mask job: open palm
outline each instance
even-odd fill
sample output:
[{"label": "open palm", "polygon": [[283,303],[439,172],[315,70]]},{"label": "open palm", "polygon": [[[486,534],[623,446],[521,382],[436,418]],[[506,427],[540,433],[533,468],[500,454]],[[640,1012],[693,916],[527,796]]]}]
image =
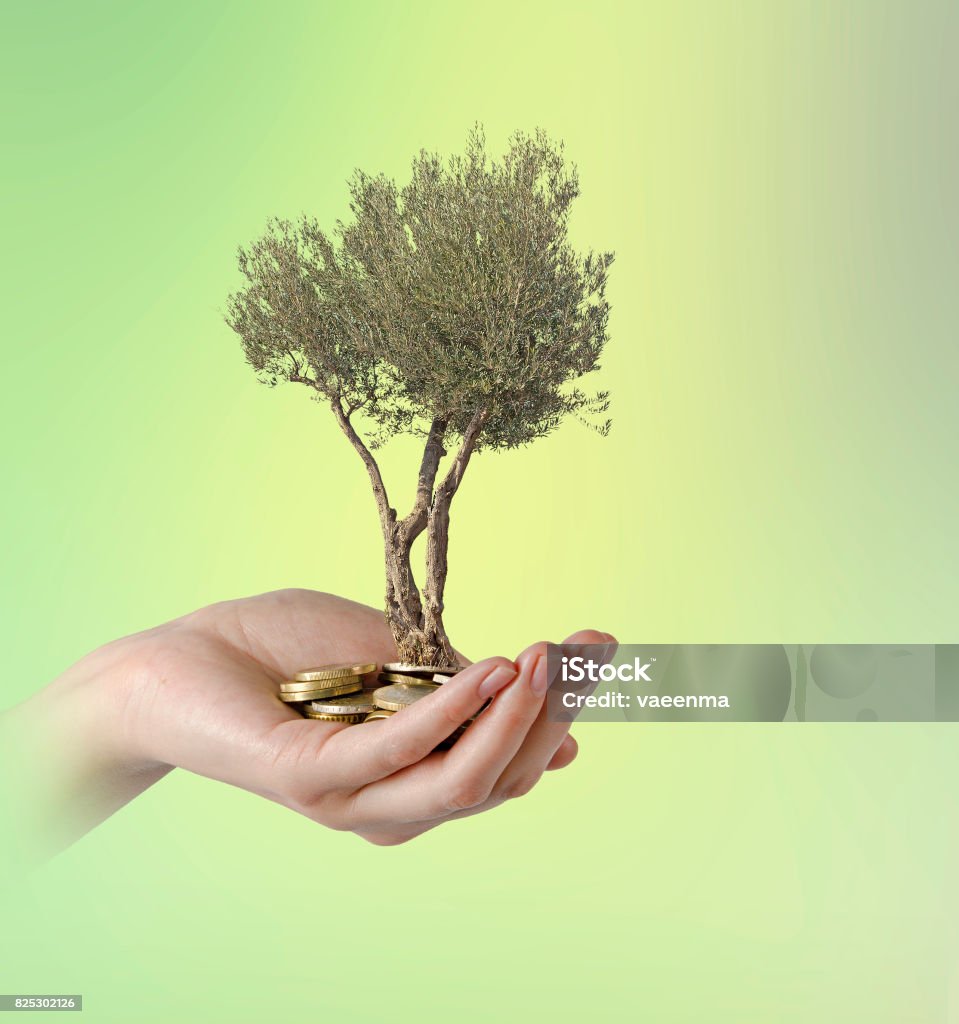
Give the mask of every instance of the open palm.
[{"label": "open palm", "polygon": [[[545,770],[569,765],[577,751],[566,724],[547,721],[545,710],[546,672],[545,643],[532,645],[514,660],[492,657],[467,668],[433,694],[388,720],[355,727],[304,719],[278,699],[279,683],[305,667],[330,663],[395,660],[397,651],[381,612],[342,598],[307,590],[284,590],[246,599],[216,604],[125,641],[130,669],[123,721],[127,743],[149,762],[176,766],[256,792],[336,829],[351,830],[378,844],[401,843],[451,818],[474,814],[529,791]],[[491,699],[489,706],[451,750],[437,753],[436,746]],[[586,630],[567,639],[578,644],[611,642],[609,635]]]}]

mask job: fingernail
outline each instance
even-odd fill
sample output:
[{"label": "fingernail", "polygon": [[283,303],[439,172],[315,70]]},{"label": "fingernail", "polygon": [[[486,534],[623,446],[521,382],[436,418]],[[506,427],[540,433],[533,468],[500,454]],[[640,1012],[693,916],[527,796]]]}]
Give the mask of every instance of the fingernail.
[{"label": "fingernail", "polygon": [[530,682],[530,686],[533,693],[537,695],[541,695],[545,693],[548,687],[547,660],[545,655],[539,655],[533,669]]},{"label": "fingernail", "polygon": [[478,690],[479,697],[488,698],[500,690],[515,678],[517,673],[515,666],[499,666],[490,673],[483,681]]}]

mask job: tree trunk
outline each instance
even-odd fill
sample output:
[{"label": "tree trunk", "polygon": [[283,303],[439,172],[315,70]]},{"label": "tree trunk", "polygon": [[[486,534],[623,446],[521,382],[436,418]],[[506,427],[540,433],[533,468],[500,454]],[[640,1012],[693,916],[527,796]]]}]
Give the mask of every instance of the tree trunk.
[{"label": "tree trunk", "polygon": [[442,617],[445,580],[449,517],[448,512],[438,518],[430,517],[427,538],[427,579],[422,602],[409,569],[409,552],[387,545],[386,557],[387,571],[386,615],[397,646],[400,660],[408,663],[447,666],[457,665],[457,659],[445,630]]},{"label": "tree trunk", "polygon": [[448,569],[449,508],[452,495],[447,495],[441,488],[437,495],[428,520],[427,531],[426,575],[423,597],[423,633],[427,644],[436,652],[437,664],[456,665],[456,656],[447,636],[443,620],[445,583]]},{"label": "tree trunk", "polygon": [[[412,574],[410,559],[411,544],[404,530],[397,524],[385,532],[385,554],[387,583],[386,596],[386,616],[397,645],[399,660],[414,664],[456,665],[456,658],[442,623],[442,595],[446,569],[446,527],[441,532],[442,541],[437,537],[432,513],[428,519],[427,562],[429,604],[425,610]],[[448,510],[445,523],[448,529]]]},{"label": "tree trunk", "polygon": [[[434,492],[434,484],[440,461],[446,452],[443,444],[447,429],[447,419],[438,416],[433,419],[425,447],[420,469],[415,503],[409,515],[400,521],[390,504],[378,465],[350,421],[351,411],[345,408],[338,393],[331,398],[331,405],[341,428],[362,459],[369,475],[380,518],[384,544],[386,584],[385,614],[396,644],[400,660],[421,665],[456,666],[457,660],[443,623],[443,598],[447,569],[449,509],[488,415],[487,409],[476,410],[464,434],[462,442],[446,475]],[[413,576],[410,560],[412,545],[425,528],[427,533],[425,608]]]},{"label": "tree trunk", "polygon": [[422,613],[420,597],[412,577],[408,548],[403,547],[395,522],[384,528],[386,583],[386,616],[398,646],[403,638],[420,627]]},{"label": "tree trunk", "polygon": [[[464,434],[462,442],[446,475],[436,488],[429,505],[418,501],[419,513],[426,513],[426,578],[420,610],[418,629],[409,629],[402,623],[398,628],[391,623],[401,658],[415,664],[457,665],[457,658],[447,635],[443,619],[445,582],[447,574],[450,507],[488,415],[487,409],[479,409],[473,416]],[[422,517],[415,508],[407,522],[418,524],[417,534],[422,527]],[[398,557],[405,557],[405,566],[409,568],[409,546]],[[435,476],[438,457],[431,465],[430,483]],[[408,537],[408,532],[401,528],[401,536]],[[421,485],[424,478],[421,472]]]},{"label": "tree trunk", "polygon": [[394,637],[400,661],[417,664],[436,664],[423,633],[423,613],[420,595],[413,576],[410,561],[411,542],[400,524],[393,523],[390,529],[384,528],[386,575],[387,580],[386,597],[386,617]]}]

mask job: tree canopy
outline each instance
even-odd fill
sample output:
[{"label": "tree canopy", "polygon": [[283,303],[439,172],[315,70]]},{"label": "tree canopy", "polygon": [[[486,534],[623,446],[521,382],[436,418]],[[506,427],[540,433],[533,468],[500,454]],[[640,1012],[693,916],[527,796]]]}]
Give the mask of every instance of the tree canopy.
[{"label": "tree canopy", "polygon": [[356,172],[350,182],[350,216],[327,235],[313,218],[271,221],[264,235],[238,254],[246,285],[230,298],[226,322],[240,335],[248,361],[267,382],[292,381],[309,385],[347,421],[358,412],[368,424],[371,449],[400,431],[428,436],[440,423],[443,437],[477,431],[474,448],[507,448],[525,444],[552,431],[569,414],[606,433],[607,393],[586,394],[575,381],[596,368],[607,337],[609,309],[605,291],[612,252],[578,254],[567,237],[570,206],[579,193],[578,171],[564,159],[563,147],[541,131],[514,134],[502,160],[491,159],[480,126],[470,132],[465,152],[445,160],[422,150],[414,160],[409,182],[401,188],[389,177]]}]

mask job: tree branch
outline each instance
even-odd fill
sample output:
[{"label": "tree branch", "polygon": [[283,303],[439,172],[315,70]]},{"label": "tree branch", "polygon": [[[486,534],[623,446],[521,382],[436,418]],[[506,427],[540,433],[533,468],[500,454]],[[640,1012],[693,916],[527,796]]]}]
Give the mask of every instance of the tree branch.
[{"label": "tree branch", "polygon": [[434,417],[425,445],[418,477],[417,491],[413,507],[400,524],[404,541],[410,545],[426,526],[429,508],[433,498],[433,489],[440,462],[446,452],[443,444],[448,422],[446,418]]},{"label": "tree branch", "polygon": [[386,608],[387,618],[398,644],[421,627],[422,609],[420,596],[412,576],[409,559],[410,548],[402,536],[401,524],[397,523],[395,510],[390,507],[387,493],[378,464],[350,421],[350,413],[344,409],[340,392],[330,396],[330,403],[340,427],[364,462],[371,482],[379,513],[383,537],[386,577]]},{"label": "tree branch", "polygon": [[285,349],[287,357],[289,358],[291,363],[293,372],[291,376],[300,374],[300,364],[293,351],[288,345]]},{"label": "tree branch", "polygon": [[465,431],[458,451],[442,482],[436,489],[428,517],[426,564],[426,579],[423,592],[423,631],[436,657],[455,664],[455,654],[449,644],[443,623],[444,595],[448,566],[448,544],[451,501],[459,486],[488,416],[488,410],[484,408],[476,411]]},{"label": "tree branch", "polygon": [[446,453],[443,444],[448,422],[446,418],[434,417],[425,447],[418,478],[417,500],[425,496],[427,505],[432,497],[434,484],[440,461]]},{"label": "tree branch", "polygon": [[387,493],[379,467],[370,451],[357,433],[344,409],[339,395],[335,395],[330,400],[331,407],[342,430],[358,453],[363,461],[368,473],[380,515],[384,533],[387,533],[396,514],[390,507]]},{"label": "tree branch", "polygon": [[436,501],[443,500],[448,503],[452,498],[459,486],[484,425],[489,415],[488,409],[482,408],[475,412],[465,432],[459,449],[447,473],[436,491]]}]

